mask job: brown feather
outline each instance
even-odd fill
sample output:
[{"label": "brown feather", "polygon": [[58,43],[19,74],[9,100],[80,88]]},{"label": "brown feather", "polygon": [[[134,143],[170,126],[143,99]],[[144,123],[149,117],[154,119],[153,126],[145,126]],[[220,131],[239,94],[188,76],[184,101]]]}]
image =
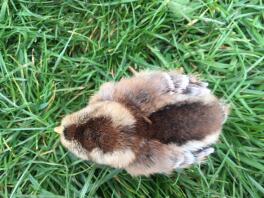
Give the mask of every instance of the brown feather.
[{"label": "brown feather", "polygon": [[205,105],[201,103],[191,103],[193,104],[171,105],[167,106],[154,113],[149,116],[152,124],[150,124],[141,119],[139,119],[136,126],[136,130],[138,135],[148,139],[152,139],[157,140],[163,143],[175,143],[182,144],[188,141],[193,140],[200,140],[204,138],[208,135],[216,132],[220,130],[222,125],[223,118],[220,105],[215,103],[209,105]]}]

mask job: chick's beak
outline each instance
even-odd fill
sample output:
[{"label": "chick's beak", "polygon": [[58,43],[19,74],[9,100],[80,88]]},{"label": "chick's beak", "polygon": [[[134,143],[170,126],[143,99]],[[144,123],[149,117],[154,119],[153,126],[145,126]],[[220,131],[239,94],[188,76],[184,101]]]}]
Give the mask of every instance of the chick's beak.
[{"label": "chick's beak", "polygon": [[56,133],[61,134],[63,133],[64,127],[62,126],[57,126],[59,127],[55,127],[54,130]]}]

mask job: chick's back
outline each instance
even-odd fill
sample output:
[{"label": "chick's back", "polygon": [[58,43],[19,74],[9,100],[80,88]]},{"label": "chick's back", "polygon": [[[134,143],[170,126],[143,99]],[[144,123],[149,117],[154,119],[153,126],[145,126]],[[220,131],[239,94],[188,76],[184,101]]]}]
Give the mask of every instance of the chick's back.
[{"label": "chick's back", "polygon": [[154,139],[159,141],[163,143],[172,143],[183,144],[189,141],[196,140],[201,140],[208,135],[215,133],[220,133],[221,128],[224,120],[224,114],[221,105],[222,104],[217,101],[209,104],[205,104],[201,102],[189,103],[176,104],[172,105],[168,105],[157,111],[153,113],[149,116],[151,123],[149,123],[139,119],[136,126],[136,130],[138,135],[145,138],[150,139]]}]

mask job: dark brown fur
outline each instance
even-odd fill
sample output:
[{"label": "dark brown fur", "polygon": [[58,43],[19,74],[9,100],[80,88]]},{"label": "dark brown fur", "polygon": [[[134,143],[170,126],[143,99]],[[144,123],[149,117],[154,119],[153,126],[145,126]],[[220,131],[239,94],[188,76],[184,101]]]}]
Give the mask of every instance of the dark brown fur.
[{"label": "dark brown fur", "polygon": [[118,129],[114,128],[111,119],[106,117],[97,117],[99,118],[95,118],[89,119],[86,123],[79,125],[72,125],[66,128],[65,133],[64,131],[65,137],[66,138],[70,136],[66,134],[70,134],[74,139],[78,140],[85,149],[89,151],[97,147],[106,152],[107,151],[113,151],[113,148],[117,147],[118,142],[117,139],[118,133],[119,135]]},{"label": "dark brown fur", "polygon": [[65,139],[69,140],[73,140],[75,137],[76,131],[77,129],[77,125],[75,124],[73,125],[68,126],[65,130],[64,128],[63,134],[64,132]]},{"label": "dark brown fur", "polygon": [[124,147],[124,143],[126,143],[128,138],[134,133],[131,127],[114,127],[111,118],[107,117],[99,117],[95,118],[90,118],[86,123],[77,125],[71,125],[67,127],[64,131],[65,138],[69,140],[76,139],[88,152],[95,148],[100,148],[104,152],[111,152],[117,149]]},{"label": "dark brown fur", "polygon": [[206,137],[206,135],[219,131],[221,128],[223,118],[220,105],[216,103],[213,103],[209,105],[205,105],[200,103],[191,103],[193,104],[170,105],[150,115],[149,119],[151,120],[152,124],[149,124],[141,120],[140,119],[137,125],[137,133],[138,135],[148,139],[154,139],[158,140],[163,143],[177,143],[181,144],[186,142],[190,140],[200,140]]}]

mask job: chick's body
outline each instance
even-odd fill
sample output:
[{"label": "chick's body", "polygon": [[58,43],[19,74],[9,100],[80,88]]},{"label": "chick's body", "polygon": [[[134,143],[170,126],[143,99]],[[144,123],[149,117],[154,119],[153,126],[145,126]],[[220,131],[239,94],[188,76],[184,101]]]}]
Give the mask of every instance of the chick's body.
[{"label": "chick's body", "polygon": [[169,173],[176,169],[188,167],[192,164],[200,162],[214,151],[210,146],[216,142],[221,131],[222,126],[227,116],[227,107],[214,96],[207,87],[206,83],[201,82],[192,77],[171,72],[151,71],[153,72],[142,72],[131,78],[123,79],[116,83],[106,83],[100,89],[90,100],[89,105],[83,109],[67,116],[63,119],[60,128],[63,131],[61,135],[61,141],[68,149],[81,158],[103,164],[118,168],[123,168],[133,175],[147,175],[157,173]]}]

